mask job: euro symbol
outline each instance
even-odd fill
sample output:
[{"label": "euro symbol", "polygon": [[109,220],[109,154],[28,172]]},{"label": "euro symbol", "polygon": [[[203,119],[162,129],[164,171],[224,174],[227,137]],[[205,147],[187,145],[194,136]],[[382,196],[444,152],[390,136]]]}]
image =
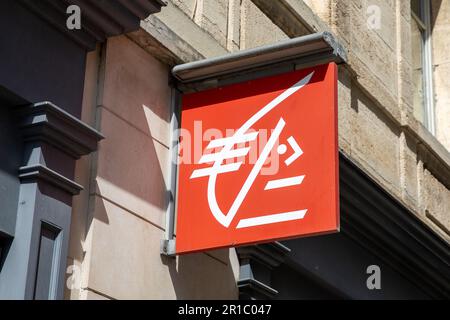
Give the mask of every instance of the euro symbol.
[{"label": "euro symbol", "polygon": [[[210,154],[203,155],[199,161],[200,163],[214,162],[211,167],[194,170],[190,177],[192,179],[208,176],[207,198],[210,209],[216,220],[222,225],[227,228],[229,227],[260,171],[267,158],[278,139],[285,125],[283,118],[280,118],[272,134],[263,149],[260,155],[230,208],[227,214],[224,214],[218,206],[216,195],[216,184],[218,175],[224,173],[238,171],[243,161],[229,164],[223,164],[225,159],[244,156],[249,152],[249,148],[243,148],[233,149],[236,144],[255,140],[258,136],[258,132],[249,132],[249,129],[257,122],[282,102],[309,83],[314,73],[312,72],[305,77],[283,92],[263,107],[251,117],[232,135],[234,136],[211,140],[206,149],[222,147],[219,152]],[[243,219],[238,223],[237,228],[241,228],[270,223],[300,219],[306,214],[306,210],[298,210],[289,212],[279,213],[253,218]],[[296,158],[301,154],[301,150],[294,148]],[[297,143],[287,140],[292,145],[298,147]]]}]

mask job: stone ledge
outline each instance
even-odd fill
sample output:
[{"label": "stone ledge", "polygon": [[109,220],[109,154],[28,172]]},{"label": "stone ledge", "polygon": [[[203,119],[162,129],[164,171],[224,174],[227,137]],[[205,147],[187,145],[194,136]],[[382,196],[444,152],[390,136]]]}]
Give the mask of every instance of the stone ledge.
[{"label": "stone ledge", "polygon": [[[53,0],[43,0],[35,1],[21,0],[22,4],[34,12],[50,24],[84,48],[89,51],[94,50],[97,42],[103,42],[108,37],[125,33],[138,29],[140,21],[149,15],[160,11],[162,6],[167,6],[167,0],[120,0],[110,1],[76,0],[57,1]],[[66,11],[69,5],[76,5],[80,7],[81,11],[82,30],[67,30],[66,23],[67,16]]]},{"label": "stone ledge", "polygon": [[[323,21],[315,15],[309,7],[302,1],[297,1],[293,2],[288,0],[277,1],[269,0],[251,0],[274,24],[278,26],[291,38],[315,32],[328,31],[329,29]],[[298,13],[302,11],[302,15]]]},{"label": "stone ledge", "polygon": [[240,293],[241,299],[252,299],[256,298],[261,299],[270,299],[275,297],[279,293],[276,289],[271,287],[271,271],[283,263],[291,250],[281,243],[277,241],[277,242],[268,243],[249,246],[245,246],[236,248],[240,263],[240,268],[239,279],[237,283]]},{"label": "stone ledge", "polygon": [[264,265],[268,266],[269,268],[273,268],[278,266],[284,261],[285,257],[291,250],[280,242],[275,242],[259,245],[240,247],[237,248],[238,255],[240,259],[253,259]]},{"label": "stone ledge", "polygon": [[417,153],[419,157],[423,162],[425,167],[429,169],[447,189],[450,189],[450,153],[419,121],[415,119],[413,115],[409,114],[404,120],[406,123],[402,127],[405,131],[417,141],[418,148]]},{"label": "stone ledge", "polygon": [[36,164],[38,165],[24,166],[19,168],[19,177],[21,181],[32,181],[43,180],[67,192],[72,195],[78,195],[83,188],[82,186],[58,173],[45,166],[41,164]]},{"label": "stone ledge", "polygon": [[155,17],[164,24],[170,27],[171,31],[176,34],[182,39],[196,49],[202,56],[209,57],[225,54],[229,51],[219,44],[211,34],[198,25],[183,11],[172,2],[174,1],[169,1],[167,6],[161,12],[156,14]]},{"label": "stone ledge", "polygon": [[129,38],[149,53],[159,60],[171,66],[182,63],[199,60],[205,58],[200,53],[182,38],[175,33],[160,20],[154,16],[150,16],[141,22],[141,28],[137,31],[132,32],[126,35]]},{"label": "stone ledge", "polygon": [[77,159],[96,150],[98,142],[105,138],[102,134],[60,108],[48,101],[44,101],[30,105],[22,106],[18,107],[16,112],[19,119],[19,126],[21,129],[21,133],[25,141],[42,140],[60,149],[74,158]]},{"label": "stone ledge", "polygon": [[248,278],[246,279],[238,280],[237,285],[240,291],[240,299],[248,299],[257,297],[264,299],[269,299],[275,297],[278,293],[278,291],[253,278]]}]

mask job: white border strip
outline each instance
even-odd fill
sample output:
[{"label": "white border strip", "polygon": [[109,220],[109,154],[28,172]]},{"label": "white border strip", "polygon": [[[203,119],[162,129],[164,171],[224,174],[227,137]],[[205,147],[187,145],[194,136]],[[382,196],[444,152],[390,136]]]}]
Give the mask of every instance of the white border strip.
[{"label": "white border strip", "polygon": [[200,177],[209,176],[213,174],[214,173],[222,173],[231,172],[239,170],[240,166],[241,166],[242,162],[236,162],[238,163],[233,163],[229,164],[221,165],[217,167],[208,167],[200,169],[194,170],[190,177],[190,179],[192,179]]},{"label": "white border strip", "polygon": [[224,159],[228,159],[242,157],[247,155],[250,149],[250,147],[246,147],[246,148],[233,149],[227,152],[223,152],[223,154],[221,151],[216,153],[204,154],[200,159],[198,163],[200,164],[213,162],[217,161],[221,161],[220,162]]},{"label": "white border strip", "polygon": [[257,131],[235,136],[220,138],[213,140],[210,141],[206,148],[207,149],[222,147],[228,144],[234,145],[238,143],[242,143],[252,141],[256,139],[259,133],[260,132]]},{"label": "white border strip", "polygon": [[301,219],[306,215],[307,209],[295,211],[288,212],[275,214],[245,219],[240,220],[236,228],[242,228],[255,226],[275,223],[288,221]]},{"label": "white border strip", "polygon": [[301,176],[296,176],[292,177],[279,179],[273,180],[268,181],[264,189],[264,190],[268,190],[286,187],[297,185],[300,185],[304,179],[305,175],[299,175]]}]

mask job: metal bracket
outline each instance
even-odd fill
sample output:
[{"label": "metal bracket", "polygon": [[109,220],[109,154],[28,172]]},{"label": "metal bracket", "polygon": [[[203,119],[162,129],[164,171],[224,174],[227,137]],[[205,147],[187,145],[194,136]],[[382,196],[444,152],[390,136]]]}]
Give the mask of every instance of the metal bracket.
[{"label": "metal bracket", "polygon": [[176,256],[175,245],[175,239],[165,240],[167,239],[161,239],[160,246],[160,254],[169,257],[174,257]]},{"label": "metal bracket", "polygon": [[[160,242],[160,254],[165,256],[172,257],[176,257],[175,238],[175,221],[177,181],[177,166],[176,161],[171,161],[172,165],[169,168],[169,175],[168,173],[170,184],[169,190],[170,195],[168,201],[168,207],[166,213],[165,232],[164,237]],[[178,90],[172,87],[171,112],[172,116],[170,124],[172,135],[170,148],[172,160],[177,158],[178,152],[179,127],[180,109],[180,94]]]},{"label": "metal bracket", "polygon": [[320,61],[315,61],[315,64],[329,62],[333,61],[338,64],[347,62],[347,55],[344,48],[330,32],[321,32],[282,41],[272,44],[231,53],[225,55],[182,64],[175,66],[172,70],[172,74],[181,84],[194,86],[197,83],[207,85],[206,81],[214,80],[234,76],[260,68],[272,68],[294,62],[301,63],[303,59],[312,62],[320,56]]}]

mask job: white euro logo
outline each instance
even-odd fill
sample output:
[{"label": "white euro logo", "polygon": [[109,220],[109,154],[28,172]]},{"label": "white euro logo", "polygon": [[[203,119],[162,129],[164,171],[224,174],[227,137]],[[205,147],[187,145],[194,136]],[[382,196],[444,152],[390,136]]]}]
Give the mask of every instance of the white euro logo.
[{"label": "white euro logo", "polygon": [[[214,162],[211,167],[194,170],[190,178],[191,179],[208,176],[207,198],[210,209],[216,220],[222,225],[227,228],[229,227],[236,214],[264,164],[268,156],[275,145],[285,125],[284,119],[280,118],[276,126],[244,183],[227,214],[224,214],[218,206],[216,195],[216,184],[218,175],[224,173],[238,171],[243,161],[234,163],[222,164],[225,159],[245,156],[249,151],[249,147],[233,149],[236,144],[255,140],[258,136],[258,132],[248,132],[251,127],[259,120],[290,96],[309,83],[314,73],[312,72],[280,94],[257,112],[249,119],[235,132],[233,136],[213,140],[212,139],[205,149],[222,148],[218,153],[205,154],[200,158],[199,164]],[[236,228],[242,228],[293,220],[302,219],[306,213],[307,209],[266,215],[240,220]],[[265,186],[265,190],[267,190],[301,184],[305,175],[297,176],[269,181]],[[285,164],[289,165],[299,157],[301,156],[303,152],[292,135],[291,136],[286,140],[294,151],[292,155],[285,160]],[[278,152],[285,153],[286,146],[280,145]]]}]

